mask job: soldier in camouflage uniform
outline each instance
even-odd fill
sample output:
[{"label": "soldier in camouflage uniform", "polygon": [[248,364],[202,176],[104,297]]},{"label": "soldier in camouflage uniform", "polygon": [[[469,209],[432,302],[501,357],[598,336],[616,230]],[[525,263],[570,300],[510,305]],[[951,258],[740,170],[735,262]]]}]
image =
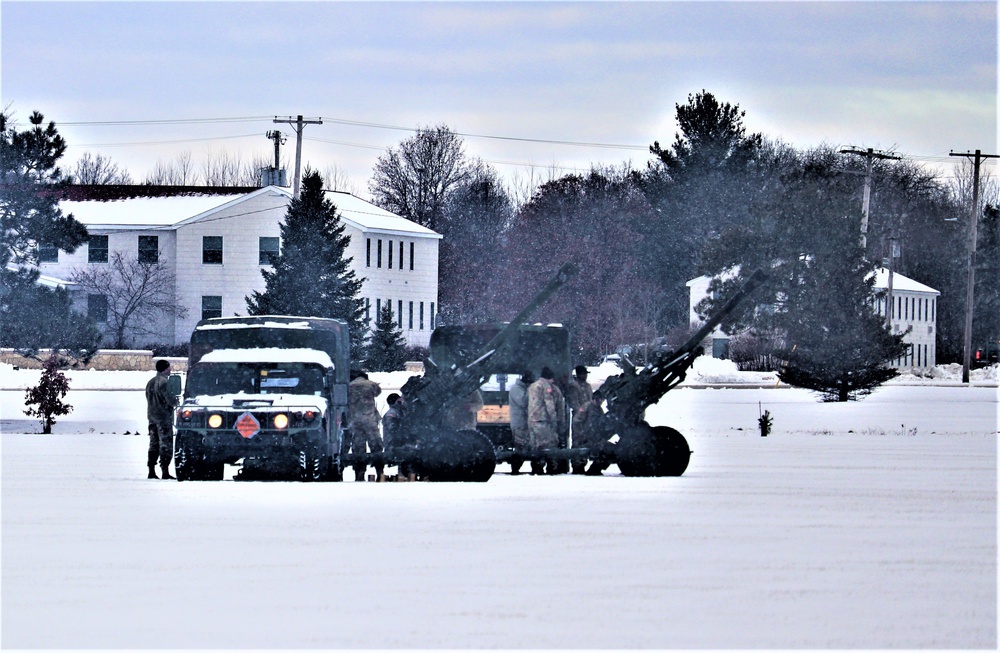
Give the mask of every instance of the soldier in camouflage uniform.
[{"label": "soldier in camouflage uniform", "polygon": [[[554,381],[554,374],[550,368],[543,367],[540,378],[528,388],[528,421],[530,446],[534,449],[554,449],[558,447],[560,434],[565,431],[565,401],[562,393]],[[551,459],[546,461],[549,474],[558,473],[557,460]],[[543,463],[532,461],[532,471],[535,475],[544,473]]]},{"label": "soldier in camouflage uniform", "polygon": [[[572,410],[572,446],[576,448],[588,446],[589,438],[585,416],[586,409],[591,402],[593,391],[587,380],[588,370],[584,365],[579,365],[574,369],[575,375],[568,382],[566,400]],[[573,474],[584,474],[587,461],[585,457],[573,460]]]},{"label": "soldier in camouflage uniform", "polygon": [[177,398],[169,392],[167,385],[170,372],[170,362],[161,359],[156,362],[156,375],[146,384],[145,393],[147,404],[147,412],[149,439],[148,457],[148,479],[156,479],[155,468],[158,458],[163,479],[173,479],[169,472],[169,465],[173,456],[173,425],[174,409],[178,406]]},{"label": "soldier in camouflage uniform", "polygon": [[511,473],[515,475],[520,474],[520,469],[524,460],[518,453],[523,452],[529,447],[528,413],[528,389],[535,379],[531,370],[525,370],[510,388],[508,396],[509,401],[510,425],[513,437],[513,446],[515,453],[509,460],[511,467]]},{"label": "soldier in camouflage uniform", "polygon": [[[357,454],[366,454],[366,444],[372,453],[384,451],[379,429],[379,416],[374,399],[381,393],[380,385],[370,380],[365,372],[356,372],[348,387],[349,412],[350,418],[348,426],[351,436],[351,452]],[[353,466],[356,481],[365,481],[366,464],[357,461]],[[381,478],[383,465],[375,465],[376,475]]]}]

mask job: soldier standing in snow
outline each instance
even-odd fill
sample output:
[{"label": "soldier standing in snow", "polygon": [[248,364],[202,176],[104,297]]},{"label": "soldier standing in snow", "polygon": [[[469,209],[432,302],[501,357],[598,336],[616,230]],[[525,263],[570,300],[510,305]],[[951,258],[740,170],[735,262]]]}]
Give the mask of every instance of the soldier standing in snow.
[{"label": "soldier standing in snow", "polygon": [[528,412],[528,389],[535,379],[531,370],[525,370],[510,388],[509,393],[509,408],[510,418],[509,422],[513,437],[513,446],[515,454],[510,458],[511,474],[515,475],[520,474],[520,469],[523,463],[523,458],[518,454],[523,452],[529,447]]},{"label": "soldier standing in snow", "polygon": [[[383,445],[379,430],[379,416],[374,399],[381,393],[381,387],[376,383],[368,379],[368,375],[363,372],[352,372],[353,377],[348,387],[348,405],[350,419],[349,426],[351,437],[351,451],[355,454],[366,454],[366,446],[373,453],[383,452]],[[366,466],[363,462],[354,462],[355,481],[364,481]],[[376,475],[381,478],[383,465],[375,465]]]},{"label": "soldier standing in snow", "polygon": [[148,381],[145,390],[149,436],[148,460],[148,479],[157,479],[155,468],[158,458],[163,479],[173,479],[169,472],[169,465],[173,456],[173,423],[174,409],[178,406],[177,398],[169,392],[167,387],[170,370],[169,362],[161,359],[156,362],[156,375]]},{"label": "soldier standing in snow", "polygon": [[388,408],[386,412],[382,417],[382,435],[384,447],[388,449],[399,443],[393,441],[399,426],[399,422],[402,416],[403,399],[398,393],[391,393],[386,400]]},{"label": "soldier standing in snow", "polygon": [[[572,410],[572,446],[575,448],[588,446],[589,437],[586,431],[585,412],[590,403],[593,394],[592,389],[587,380],[588,372],[587,368],[581,364],[574,369],[575,375],[568,382],[566,400]],[[573,460],[573,474],[584,474],[586,465],[586,457]]]},{"label": "soldier standing in snow", "polygon": [[[528,395],[528,422],[530,446],[535,449],[558,449],[560,435],[565,429],[565,401],[562,393],[554,381],[554,372],[547,366],[542,368],[540,378],[529,386]],[[541,461],[532,461],[532,474],[543,474],[546,468]],[[550,459],[545,462],[549,475],[558,473],[557,460]]]}]

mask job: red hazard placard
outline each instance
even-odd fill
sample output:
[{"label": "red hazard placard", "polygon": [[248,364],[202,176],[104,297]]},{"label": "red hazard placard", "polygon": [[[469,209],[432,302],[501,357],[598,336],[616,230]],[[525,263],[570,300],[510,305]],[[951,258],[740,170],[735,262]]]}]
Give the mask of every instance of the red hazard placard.
[{"label": "red hazard placard", "polygon": [[235,426],[239,433],[245,438],[251,438],[259,432],[260,428],[260,423],[251,413],[245,412],[237,418]]}]

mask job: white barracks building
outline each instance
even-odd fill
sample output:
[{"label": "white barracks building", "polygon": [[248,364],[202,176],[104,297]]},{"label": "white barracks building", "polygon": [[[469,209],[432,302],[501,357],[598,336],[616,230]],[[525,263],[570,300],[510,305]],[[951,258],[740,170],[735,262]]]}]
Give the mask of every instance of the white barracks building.
[{"label": "white barracks building", "polygon": [[[42,251],[41,274],[62,280],[80,306],[100,323],[107,323],[107,302],[102,296],[88,295],[68,281],[77,270],[109,265],[110,256],[117,251],[140,261],[161,261],[168,270],[176,300],[186,311],[184,318],[164,315],[151,326],[156,334],[132,337],[132,347],[155,343],[180,344],[187,343],[196,323],[204,318],[247,314],[246,296],[266,288],[260,270],[269,268],[271,257],[281,249],[279,226],[284,220],[292,192],[276,185],[231,195],[216,189],[193,189],[182,194],[168,195],[136,185],[131,195],[120,199],[69,199],[59,203],[64,214],[71,214],[87,227],[91,240],[72,254],[52,249]],[[351,241],[347,251],[357,278],[364,279],[361,293],[372,330],[378,310],[388,302],[409,346],[427,346],[434,326],[438,300],[438,255],[440,234],[347,193],[327,191],[326,196],[336,207]]]}]

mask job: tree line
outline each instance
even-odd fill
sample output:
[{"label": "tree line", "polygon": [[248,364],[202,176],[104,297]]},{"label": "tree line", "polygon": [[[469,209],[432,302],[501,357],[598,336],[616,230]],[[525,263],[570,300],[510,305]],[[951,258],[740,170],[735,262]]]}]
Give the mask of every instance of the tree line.
[{"label": "tree line", "polygon": [[[848,361],[835,373],[842,383],[854,371],[896,358],[902,345],[869,310],[875,298],[869,275],[875,265],[888,262],[891,242],[901,244],[901,257],[892,259],[894,270],[941,291],[937,315],[938,362],[958,361],[961,356],[970,196],[968,169],[951,183],[905,160],[875,160],[866,247],[859,244],[864,161],[825,146],[804,150],[745,130],[745,111],[703,90],[675,106],[678,129],[669,147],[653,141],[646,167],[595,165],[588,173],[555,176],[531,188],[506,183],[492,166],[467,154],[463,140],[444,124],[422,129],[380,155],[367,188],[374,203],[442,234],[439,277],[440,324],[506,320],[562,262],[575,261],[582,273],[534,317],[543,322],[562,322],[572,330],[576,359],[587,364],[623,345],[678,342],[688,333],[688,280],[702,274],[715,277],[713,296],[722,298],[758,266],[770,272],[772,278],[756,309],[730,317],[724,327],[742,329],[786,363],[797,357],[801,366],[839,367],[829,361]],[[978,343],[999,333],[997,192],[995,184],[987,178],[980,215],[974,338]],[[73,181],[85,179],[80,165],[106,171],[105,179],[128,179],[101,157],[83,157]],[[19,133],[4,124],[4,144],[9,148]],[[345,183],[335,167],[326,172],[333,183]],[[62,244],[72,247],[73,229],[70,222]],[[47,184],[66,183],[63,177],[38,180]],[[190,157],[172,168],[190,169]],[[713,307],[710,299],[699,308],[708,313]],[[834,338],[829,334],[854,334],[854,338]],[[35,130],[46,129],[39,115]],[[174,183],[188,178],[162,176]]]}]

